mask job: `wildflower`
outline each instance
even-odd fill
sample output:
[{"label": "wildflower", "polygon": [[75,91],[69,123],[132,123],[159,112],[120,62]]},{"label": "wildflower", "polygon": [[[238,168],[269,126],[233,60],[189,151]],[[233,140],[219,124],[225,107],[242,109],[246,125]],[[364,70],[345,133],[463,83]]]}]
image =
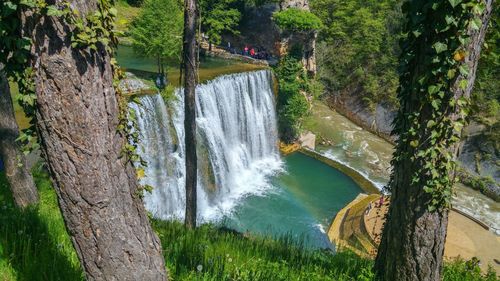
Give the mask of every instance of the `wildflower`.
[{"label": "wildflower", "polygon": [[229,258],[228,261],[230,264],[232,262],[232,258]]},{"label": "wildflower", "polygon": [[200,272],[203,270],[203,267],[200,263],[197,267],[197,271]]}]

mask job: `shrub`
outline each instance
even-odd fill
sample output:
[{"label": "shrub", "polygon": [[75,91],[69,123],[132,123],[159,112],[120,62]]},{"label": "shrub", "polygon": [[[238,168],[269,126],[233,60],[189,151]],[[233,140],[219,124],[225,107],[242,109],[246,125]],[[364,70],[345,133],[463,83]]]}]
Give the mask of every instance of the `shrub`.
[{"label": "shrub", "polygon": [[289,55],[280,59],[280,62],[275,70],[279,86],[277,107],[278,109],[280,136],[283,141],[289,143],[295,140],[300,130],[300,123],[302,119],[309,112],[309,104],[304,94],[310,90],[309,81],[304,69],[301,64],[300,60],[296,57]]},{"label": "shrub", "polygon": [[275,22],[281,29],[293,31],[306,31],[317,30],[322,27],[322,23],[320,19],[315,15],[308,11],[302,10],[295,8],[290,8],[283,11],[277,12],[273,14],[273,19]]}]

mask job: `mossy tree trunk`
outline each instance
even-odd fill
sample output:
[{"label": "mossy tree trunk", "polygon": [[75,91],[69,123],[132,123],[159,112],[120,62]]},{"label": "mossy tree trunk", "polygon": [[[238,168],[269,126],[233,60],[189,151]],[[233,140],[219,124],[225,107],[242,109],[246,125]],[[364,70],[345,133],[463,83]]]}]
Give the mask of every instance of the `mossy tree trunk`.
[{"label": "mossy tree trunk", "polygon": [[184,83],[185,121],[184,119],[185,134],[185,144],[186,158],[185,162],[186,174],[186,204],[185,223],[187,227],[192,228],[196,227],[197,207],[197,163],[196,140],[196,102],[195,93],[197,81],[197,52],[196,35],[197,25],[198,5],[197,0],[185,0],[184,13],[183,59]]},{"label": "mossy tree trunk", "polygon": [[[415,182],[413,176],[427,163],[406,160],[395,160],[390,188],[391,192],[391,202],[378,253],[375,263],[375,270],[380,280],[389,281],[395,280],[406,281],[437,281],[441,279],[443,255],[448,223],[448,208],[440,207],[433,211],[429,211],[429,202],[433,201],[432,194],[424,190],[425,182],[429,175],[419,175],[419,181]],[[400,127],[395,133],[401,136],[412,128],[412,122],[409,116],[415,112],[419,118],[420,128],[425,128],[429,121],[434,121],[430,113],[433,107],[430,103],[424,103],[418,98],[420,81],[416,81],[428,69],[423,66],[429,53],[429,48],[436,39],[431,37],[426,37],[424,32],[417,40],[416,52],[414,60],[418,63],[412,65],[409,70],[413,81],[409,82],[410,96],[401,99],[401,107],[396,122]],[[457,101],[463,98],[469,98],[473,87],[478,60],[492,9],[492,0],[486,0],[486,8],[481,17],[482,25],[478,30],[469,29],[470,42],[465,53],[464,63],[469,66],[469,74],[463,77],[468,83],[466,89],[457,85],[459,78],[451,89],[452,99]],[[396,153],[400,155],[411,155],[416,149],[409,140],[403,140],[399,137]],[[457,121],[460,115],[461,106],[457,106],[446,112],[446,117],[453,122]],[[429,136],[422,130],[416,134],[420,144],[429,143]],[[458,144],[448,148],[455,160],[458,154]],[[454,172],[450,174],[441,174],[440,177],[454,177]],[[424,22],[430,26],[435,26],[433,22]],[[412,19],[416,15],[409,14]]]},{"label": "mossy tree trunk", "polygon": [[14,109],[11,97],[10,89],[7,78],[3,71],[3,67],[0,63],[0,156],[4,164],[6,174],[15,203],[18,207],[23,208],[38,202],[38,193],[31,174],[28,169],[26,158],[21,150],[20,144],[16,141],[19,136],[19,129],[16,122]]},{"label": "mossy tree trunk", "polygon": [[[23,13],[23,34],[33,41],[30,64],[33,68],[37,99],[36,108],[37,126],[43,154],[47,163],[65,223],[88,280],[166,280],[167,276],[159,239],[152,229],[142,201],[138,193],[138,186],[135,170],[130,161],[121,154],[126,138],[117,131],[119,123],[119,103],[113,84],[113,71],[110,61],[110,55],[102,44],[96,43],[97,51],[90,48],[76,48],[72,46],[71,35],[73,28],[64,17],[54,17],[37,14],[28,10]],[[69,0],[72,8],[78,10],[78,16],[84,18],[98,8],[97,1]],[[66,1],[58,0],[50,3],[63,6]]]}]

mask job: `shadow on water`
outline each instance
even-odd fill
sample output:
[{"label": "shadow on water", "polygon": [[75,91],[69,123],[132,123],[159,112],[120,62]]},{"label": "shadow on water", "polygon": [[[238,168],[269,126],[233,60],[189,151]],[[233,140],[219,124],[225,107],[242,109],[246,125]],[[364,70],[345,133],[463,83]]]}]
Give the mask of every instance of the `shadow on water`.
[{"label": "shadow on water", "polygon": [[[17,280],[83,280],[83,275],[75,252],[67,234],[59,211],[50,210],[49,216],[42,215],[48,212],[47,208],[57,208],[55,193],[49,192],[50,182],[47,176],[37,175],[36,182],[40,192],[41,204],[22,210],[15,207],[13,199],[7,183],[5,172],[0,172],[0,262],[0,267],[9,265],[13,270]],[[50,206],[45,202],[51,202]]]}]

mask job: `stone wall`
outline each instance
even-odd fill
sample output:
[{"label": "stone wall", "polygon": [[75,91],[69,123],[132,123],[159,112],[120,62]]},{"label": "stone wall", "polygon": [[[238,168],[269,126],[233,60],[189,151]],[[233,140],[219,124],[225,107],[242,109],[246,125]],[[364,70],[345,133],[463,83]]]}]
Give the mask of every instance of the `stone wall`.
[{"label": "stone wall", "polygon": [[272,20],[272,14],[277,11],[290,8],[295,8],[309,10],[309,5],[308,0],[289,0],[276,4],[268,4],[258,7],[247,7],[243,16],[243,23],[240,27],[240,34],[236,35],[227,34],[223,36],[223,46],[230,42],[232,47],[236,48],[236,50],[242,50],[245,46],[254,47],[265,50],[275,57],[279,57],[287,54],[294,45],[299,44],[303,46],[303,57],[302,61],[305,68],[312,74],[316,74],[316,44],[317,32],[293,33],[280,30]]},{"label": "stone wall", "polygon": [[[499,167],[500,159],[500,154],[499,145],[485,137],[486,127],[475,122],[471,122],[464,130],[461,145],[460,154],[458,159],[460,168],[459,177],[462,183],[479,191],[496,201],[500,201],[500,171]],[[327,96],[326,101],[329,106],[342,114],[358,125],[387,140],[393,144],[396,140],[395,136],[391,136],[392,122],[396,115],[396,111],[392,106],[381,103],[377,104],[373,110],[368,108],[362,101],[362,97],[363,93],[353,91],[348,93],[331,94]]]}]

